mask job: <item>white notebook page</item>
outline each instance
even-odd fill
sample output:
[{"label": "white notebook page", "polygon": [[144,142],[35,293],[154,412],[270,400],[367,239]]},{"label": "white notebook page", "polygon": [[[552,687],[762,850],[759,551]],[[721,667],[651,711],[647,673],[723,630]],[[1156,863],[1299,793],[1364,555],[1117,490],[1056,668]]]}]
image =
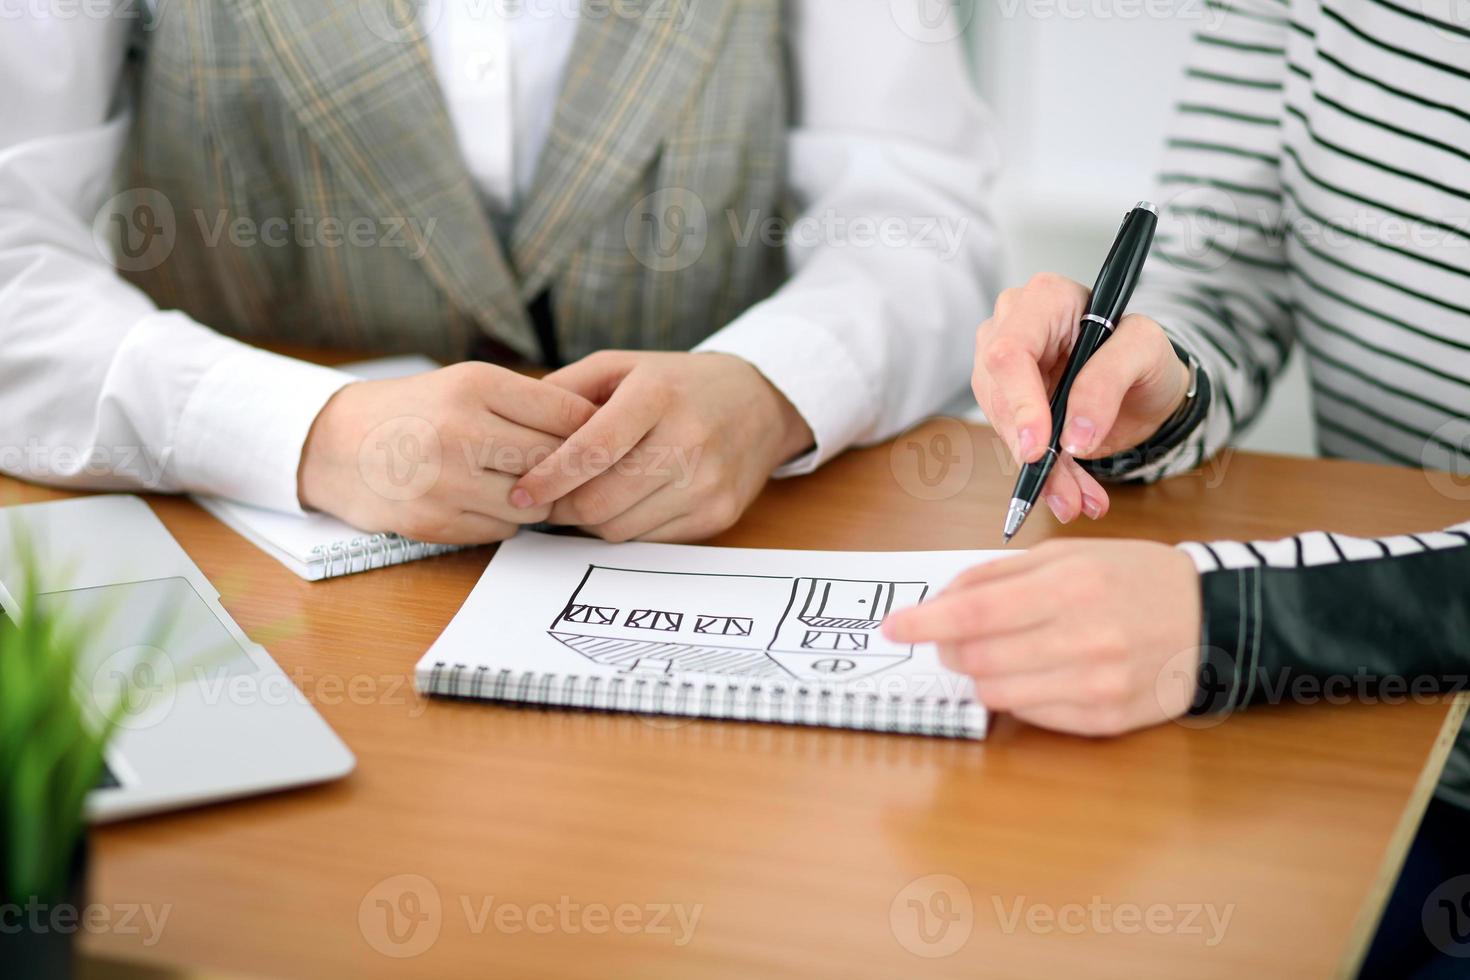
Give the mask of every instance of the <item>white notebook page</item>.
[{"label": "white notebook page", "polygon": [[[566,704],[561,685],[544,678],[574,678],[583,701],[618,678],[625,689],[664,681],[806,695],[830,688],[877,696],[884,702],[956,703],[973,697],[970,681],[943,668],[932,645],[899,645],[886,640],[878,626],[887,614],[934,596],[961,571],[1006,553],[972,551],[880,553],[756,550],[634,543],[615,545],[588,539],[523,532],[501,548],[455,618],[420,662],[417,675],[421,689],[462,696]],[[570,700],[573,706],[609,706]]]}]

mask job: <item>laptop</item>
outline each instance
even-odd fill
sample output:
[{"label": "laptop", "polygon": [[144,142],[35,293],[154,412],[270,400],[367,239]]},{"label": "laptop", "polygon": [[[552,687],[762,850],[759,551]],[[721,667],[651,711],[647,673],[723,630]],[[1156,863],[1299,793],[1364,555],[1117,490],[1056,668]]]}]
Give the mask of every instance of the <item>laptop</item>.
[{"label": "laptop", "polygon": [[85,624],[76,693],[94,721],[113,714],[119,719],[100,783],[88,796],[88,818],[105,822],[337,779],[353,770],[355,758],[263,648],[252,642],[221,606],[217,592],[140,497],[101,495],[0,509],[0,605],[13,622],[20,614],[22,540],[28,542],[40,574],[35,586],[39,608],[68,624]]}]

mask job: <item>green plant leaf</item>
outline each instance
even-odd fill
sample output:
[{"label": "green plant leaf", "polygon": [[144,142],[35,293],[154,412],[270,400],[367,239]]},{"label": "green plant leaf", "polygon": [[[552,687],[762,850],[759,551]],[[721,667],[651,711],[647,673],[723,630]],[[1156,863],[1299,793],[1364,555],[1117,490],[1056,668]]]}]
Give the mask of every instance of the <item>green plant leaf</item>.
[{"label": "green plant leaf", "polygon": [[[77,846],[85,832],[85,802],[100,776],[106,749],[124,713],[133,706],[135,692],[124,687],[116,704],[103,708],[92,703],[93,694],[79,674],[92,631],[105,629],[111,610],[89,622],[62,622],[44,610],[35,553],[19,525],[13,525],[19,573],[4,576],[18,607],[18,623],[0,617],[0,901],[35,898],[51,902],[65,899]],[[148,632],[161,637],[167,632],[166,611]]]}]

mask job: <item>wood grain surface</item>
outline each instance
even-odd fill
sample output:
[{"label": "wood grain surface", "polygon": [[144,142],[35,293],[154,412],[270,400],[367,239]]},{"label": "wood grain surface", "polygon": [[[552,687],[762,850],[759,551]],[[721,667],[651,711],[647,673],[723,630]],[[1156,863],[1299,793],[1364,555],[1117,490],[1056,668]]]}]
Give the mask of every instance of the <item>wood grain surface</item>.
[{"label": "wood grain surface", "polygon": [[[1242,713],[1207,731],[1175,725],[1098,742],[1036,731],[1001,717],[986,743],[420,701],[410,690],[413,665],[458,608],[493,552],[489,548],[319,584],[303,582],[184,499],[149,498],[156,512],[221,591],[226,608],[280,663],[359,757],[358,771],[337,784],[104,828],[95,834],[94,901],[169,909],[160,942],[114,931],[85,938],[91,954],[249,976],[782,977],[1325,977],[1353,969],[1465,705],[1451,702],[1269,708]],[[994,547],[1014,473],[990,430],[940,419],[883,447],[852,453],[808,478],[773,484],[720,545],[868,550]],[[1463,518],[1463,505],[1411,470],[1240,454],[1159,487],[1118,490],[1112,514],[1101,526],[1062,528],[1038,512],[1017,545],[1079,533],[1165,540],[1276,536],[1318,527],[1361,535],[1437,528]],[[8,481],[0,484],[5,501],[43,499],[53,492]]]}]

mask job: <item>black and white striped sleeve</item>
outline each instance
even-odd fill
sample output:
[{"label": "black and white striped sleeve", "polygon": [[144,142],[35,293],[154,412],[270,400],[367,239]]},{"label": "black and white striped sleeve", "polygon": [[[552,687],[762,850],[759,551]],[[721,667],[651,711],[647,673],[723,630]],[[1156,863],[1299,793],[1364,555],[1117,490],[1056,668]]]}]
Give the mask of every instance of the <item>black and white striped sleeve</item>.
[{"label": "black and white striped sleeve", "polygon": [[1318,683],[1331,680],[1372,690],[1387,682],[1437,692],[1463,687],[1470,672],[1470,525],[1470,521],[1442,531],[1365,539],[1318,531],[1272,542],[1187,543],[1180,545],[1200,570],[1203,608],[1202,653],[1194,714],[1213,714],[1293,696],[1302,678]]},{"label": "black and white striped sleeve", "polygon": [[1180,100],[1175,107],[1156,192],[1161,211],[1158,236],[1151,261],[1130,309],[1156,319],[1179,347],[1196,356],[1209,381],[1210,403],[1197,424],[1165,441],[1151,441],[1146,452],[1129,453],[1103,472],[1112,479],[1148,481],[1185,472],[1220,450],[1257,415],[1295,340],[1282,222],[1283,196],[1280,168],[1284,81],[1287,71],[1288,5],[1280,0],[1207,0],[1208,24],[1194,36]]}]

